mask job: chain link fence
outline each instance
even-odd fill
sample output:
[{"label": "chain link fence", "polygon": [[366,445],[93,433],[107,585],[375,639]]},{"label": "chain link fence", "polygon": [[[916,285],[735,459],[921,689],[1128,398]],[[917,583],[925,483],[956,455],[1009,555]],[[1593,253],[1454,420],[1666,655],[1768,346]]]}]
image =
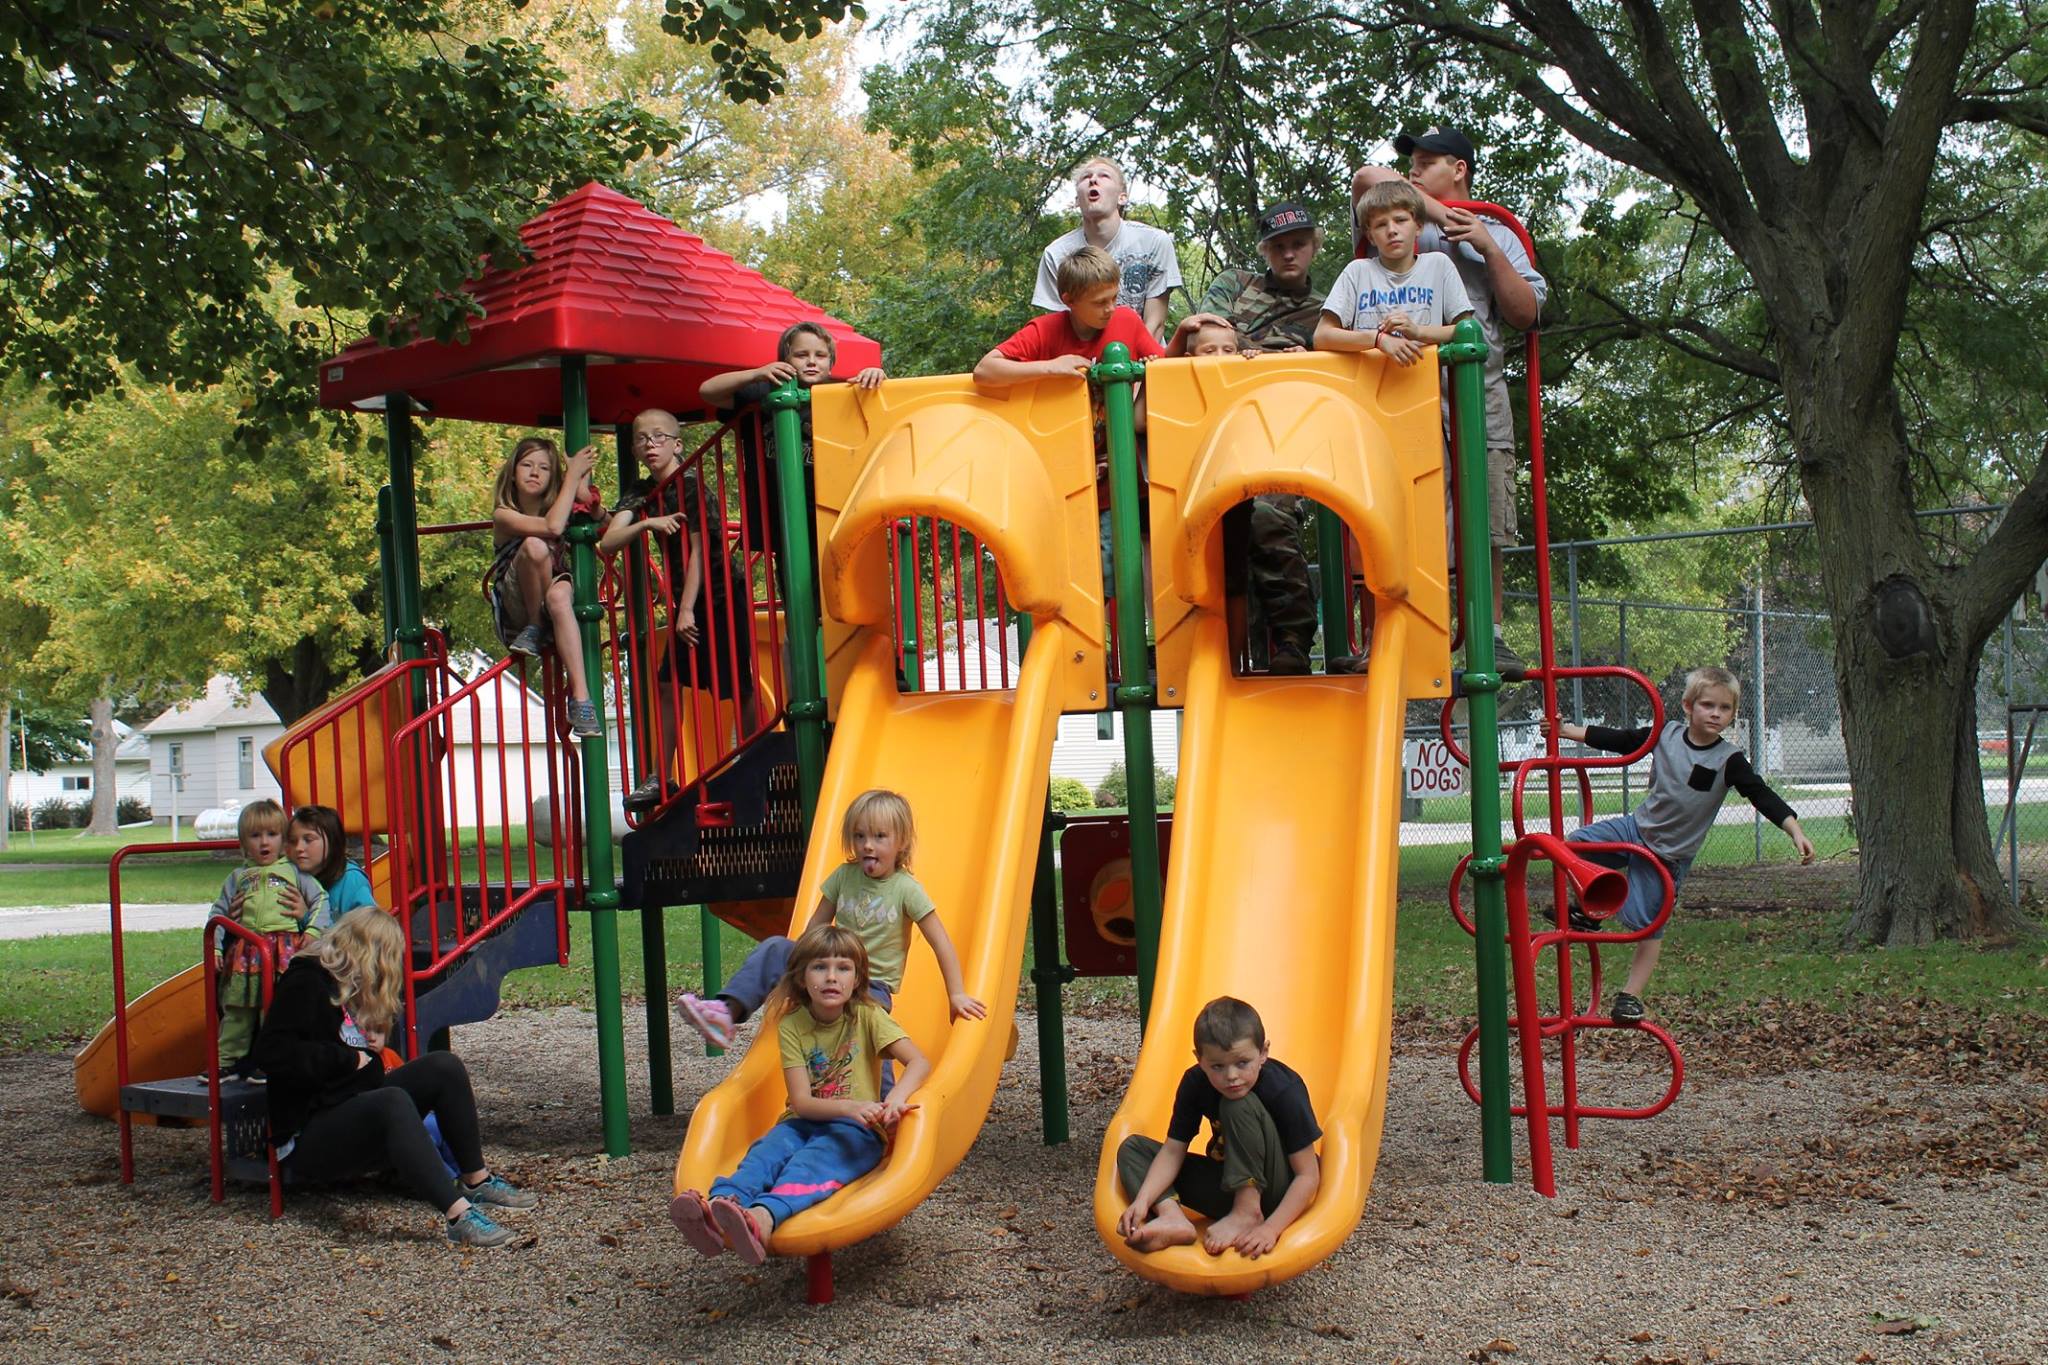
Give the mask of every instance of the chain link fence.
[{"label": "chain link fence", "polygon": [[[1856,849],[1855,810],[1832,663],[1833,623],[1824,603],[1812,531],[1804,522],[1552,545],[1551,564],[1556,660],[1561,665],[1622,665],[1644,674],[1662,695],[1666,718],[1679,719],[1684,676],[1693,667],[1717,663],[1742,681],[1741,708],[1729,737],[1794,808],[1821,858],[1844,856]],[[2048,873],[2048,623],[2039,594],[2029,594],[1986,645],[1976,691],[1978,737],[1988,819],[2011,895],[2020,899]],[[1737,797],[1727,802],[1699,857],[1702,864],[1757,865],[1796,857],[1789,841]],[[1595,678],[1560,684],[1560,712],[1566,720],[1625,729],[1649,725],[1653,714],[1642,688],[1619,678]],[[1507,552],[1508,638],[1533,663],[1538,655],[1532,549]],[[1511,686],[1501,693],[1503,763],[1542,754],[1539,689]],[[1994,526],[2000,509],[1966,508],[1923,514],[1921,529],[1959,559]],[[1631,809],[1644,795],[1648,760],[1624,769],[1595,772],[1591,781],[1595,818]],[[1427,799],[1409,809],[1422,823],[1468,821],[1469,803],[1463,796]],[[1529,827],[1548,827],[1548,795],[1533,778],[1524,805]],[[1411,712],[1411,735],[1436,735],[1438,720],[1434,707]],[[1582,801],[1575,781],[1566,782],[1566,827],[1578,823]]]}]

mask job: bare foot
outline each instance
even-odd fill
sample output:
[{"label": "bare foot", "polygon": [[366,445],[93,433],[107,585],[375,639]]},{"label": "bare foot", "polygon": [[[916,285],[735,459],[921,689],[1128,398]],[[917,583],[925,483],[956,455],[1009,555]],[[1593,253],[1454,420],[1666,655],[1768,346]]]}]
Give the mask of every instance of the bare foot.
[{"label": "bare foot", "polygon": [[1155,1216],[1143,1225],[1127,1239],[1127,1244],[1140,1252],[1150,1252],[1174,1246],[1191,1245],[1197,1240],[1197,1230],[1177,1203],[1167,1203],[1160,1206]]},{"label": "bare foot", "polygon": [[1219,1255],[1230,1248],[1238,1237],[1262,1221],[1261,1215],[1255,1210],[1248,1212],[1234,1212],[1210,1224],[1203,1236],[1204,1249],[1213,1255]]}]

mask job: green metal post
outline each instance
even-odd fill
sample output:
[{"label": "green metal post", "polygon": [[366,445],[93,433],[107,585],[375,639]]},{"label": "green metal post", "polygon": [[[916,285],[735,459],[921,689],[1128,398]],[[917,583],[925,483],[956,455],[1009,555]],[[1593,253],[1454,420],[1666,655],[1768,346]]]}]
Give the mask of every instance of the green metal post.
[{"label": "green metal post", "polygon": [[[620,903],[614,877],[608,747],[600,704],[598,734],[582,740],[587,890],[584,903],[590,919],[594,1004],[598,1037],[600,1090],[606,1155],[620,1158],[631,1152],[625,1074],[617,910]],[[576,616],[581,625],[581,644],[594,701],[602,697],[600,622],[603,612],[599,599],[595,544],[600,532],[597,523],[579,515],[566,533],[572,548],[572,575]],[[561,372],[564,447],[578,451],[590,441],[585,360],[581,356],[563,358]]]},{"label": "green metal post", "polygon": [[[1053,810],[1048,796],[1038,851],[1032,893],[1033,966],[1030,973],[1036,992],[1041,1091],[1042,1128],[1046,1145],[1059,1145],[1069,1140],[1069,1100],[1064,1039],[1062,987],[1073,980],[1076,972],[1061,960],[1059,903],[1054,860],[1054,834],[1066,824],[1065,817]],[[1028,652],[1033,623],[1028,614],[1018,613],[1020,656]]]},{"label": "green metal post", "polygon": [[1141,488],[1136,453],[1134,387],[1144,372],[1122,343],[1111,343],[1089,377],[1103,388],[1110,465],[1113,563],[1116,589],[1120,684],[1115,695],[1124,728],[1134,909],[1137,945],[1140,1030],[1148,1020],[1159,944],[1162,891],[1159,863],[1154,763],[1150,722],[1155,689],[1150,685],[1140,517]]},{"label": "green metal post", "polygon": [[918,586],[917,567],[914,561],[915,540],[912,523],[899,522],[891,529],[897,544],[898,578],[897,587],[898,605],[899,677],[902,690],[910,694],[920,690],[922,661],[919,657],[915,633]]},{"label": "green metal post", "polygon": [[1317,504],[1316,515],[1319,573],[1321,581],[1320,617],[1324,643],[1324,669],[1330,673],[1332,663],[1349,653],[1349,587],[1344,552],[1342,521],[1332,510]]},{"label": "green metal post", "polygon": [[[721,938],[722,923],[708,906],[700,906],[700,952],[703,969],[703,998],[708,999],[715,997],[722,985]],[[712,1057],[723,1055],[725,1049],[706,1043],[705,1056]]]},{"label": "green metal post", "polygon": [[1469,868],[1474,888],[1477,997],[1479,1020],[1483,1175],[1489,1183],[1512,1181],[1511,1100],[1509,1089],[1506,922],[1501,838],[1497,674],[1491,624],[1492,576],[1490,557],[1482,366],[1487,347],[1478,324],[1469,318],[1456,326],[1453,342],[1439,348],[1439,363],[1451,366],[1459,477],[1458,522],[1463,565],[1461,589],[1466,660],[1462,686],[1469,698],[1473,856]]},{"label": "green metal post", "polygon": [[387,483],[378,490],[375,528],[379,549],[380,603],[383,627],[382,644],[387,652],[395,637],[396,619],[397,569],[393,539],[393,487]]},{"label": "green metal post", "polygon": [[773,416],[779,515],[783,532],[787,593],[785,629],[791,655],[791,695],[783,708],[795,728],[802,821],[806,841],[814,820],[825,759],[825,705],[822,668],[814,522],[805,484],[805,458],[798,409],[809,402],[809,391],[792,378],[774,390],[764,402]]},{"label": "green metal post", "polygon": [[[643,980],[651,1111],[665,1117],[674,1113],[672,1055],[668,993],[664,907],[660,905],[640,905],[643,950]],[[633,753],[647,756],[648,766],[662,779],[666,754],[655,753],[650,731],[649,701],[659,706],[658,698],[643,697],[640,685],[647,680],[647,662],[643,654],[639,626],[652,621],[646,560],[641,553],[627,554],[627,608],[630,625],[618,646],[626,651],[624,670]],[[632,445],[632,430],[628,424],[615,430],[617,486],[622,492],[636,483],[640,472]]]},{"label": "green metal post", "polygon": [[387,394],[385,415],[388,456],[391,524],[390,536],[393,633],[406,659],[423,658],[425,637],[421,613],[421,600],[413,429],[409,396],[402,393]]}]

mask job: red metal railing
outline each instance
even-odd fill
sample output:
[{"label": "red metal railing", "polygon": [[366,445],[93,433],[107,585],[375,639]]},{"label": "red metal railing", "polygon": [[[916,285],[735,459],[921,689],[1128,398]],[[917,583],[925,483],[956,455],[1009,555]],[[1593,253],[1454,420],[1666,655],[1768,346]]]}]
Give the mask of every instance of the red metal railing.
[{"label": "red metal railing", "polygon": [[[194,842],[141,844],[129,845],[115,851],[109,863],[110,918],[114,1034],[116,1069],[116,1114],[119,1131],[121,1181],[125,1184],[133,1181],[134,1171],[131,1115],[119,1097],[132,1080],[128,1016],[129,1000],[125,980],[125,955],[121,874],[124,863],[131,857],[166,854],[239,850],[237,840],[212,840]],[[209,1057],[217,1060],[217,1030],[209,1030]]]},{"label": "red metal railing", "polygon": [[[1682,1083],[1683,1062],[1670,1034],[1655,1024],[1617,1025],[1610,1017],[1589,1012],[1602,995],[1601,946],[1647,940],[1672,912],[1672,881],[1660,860],[1636,846],[1586,843],[1572,846],[1573,852],[1614,851],[1649,859],[1663,878],[1664,902],[1651,925],[1626,934],[1577,931],[1568,926],[1569,887],[1562,852],[1566,830],[1564,772],[1576,773],[1582,825],[1595,818],[1591,770],[1624,767],[1643,758],[1651,745],[1627,756],[1564,756],[1557,730],[1559,681],[1613,676],[1639,687],[1650,697],[1652,742],[1663,723],[1662,700],[1651,680],[1633,670],[1611,666],[1559,667],[1556,660],[1541,386],[1540,332],[1533,328],[1524,335],[1539,655],[1524,677],[1540,683],[1547,732],[1544,756],[1513,764],[1512,812],[1514,839],[1507,849],[1508,938],[1516,993],[1516,1025],[1520,1034],[1526,1103],[1512,1112],[1528,1118],[1534,1179],[1541,1192],[1553,1195],[1548,1120],[1563,1117],[1567,1147],[1578,1147],[1580,1118],[1641,1119],[1660,1113],[1674,1101]],[[1576,1034],[1580,1029],[1629,1027],[1658,1039],[1672,1062],[1671,1082],[1661,1100],[1639,1107],[1587,1106],[1577,1096]],[[1537,857],[1553,862],[1553,902],[1558,929],[1532,937],[1527,912],[1527,864]],[[1525,825],[1524,800],[1529,775],[1541,772],[1547,780],[1549,832],[1532,834]],[[1556,950],[1557,1014],[1542,1014],[1536,991],[1534,964],[1545,950]],[[1524,226],[1507,209],[1482,201],[1446,201],[1502,223],[1514,232],[1533,262],[1536,247]],[[1544,1102],[1544,1040],[1559,1040],[1562,1100],[1554,1107]],[[1572,945],[1585,944],[1588,956],[1589,1011],[1577,1008]],[[1449,891],[1452,914],[1469,934],[1475,928],[1459,902],[1470,854],[1454,870]],[[1469,1057],[1479,1035],[1476,1027],[1465,1038],[1458,1057],[1461,1080],[1476,1103],[1480,1096],[1469,1072]],[[1453,737],[1453,702],[1444,703],[1439,729],[1449,749],[1469,766],[1469,759]],[[1456,577],[1463,583],[1462,540],[1455,528],[1457,460],[1450,461]]]},{"label": "red metal railing", "polygon": [[[651,807],[627,813],[630,825],[647,824],[690,793],[704,818],[717,819],[707,800],[708,780],[762,734],[779,726],[786,687],[778,539],[774,533],[774,470],[759,413],[745,411],[716,428],[652,488],[639,514],[642,520],[676,515],[681,523],[674,532],[650,531],[617,548],[606,567],[602,588],[610,625],[607,643],[626,788],[658,781],[661,795]],[[679,628],[684,608],[690,609],[695,643]]]},{"label": "red metal railing", "polygon": [[[269,939],[227,916],[213,915],[203,929],[203,975],[208,1044],[209,1143],[212,1203],[224,1202],[225,1158],[220,1097],[219,1030],[221,1009],[218,994],[219,971],[226,955],[218,950],[225,937],[238,938],[256,954],[260,977],[260,1011],[267,1015],[274,988],[277,968]],[[277,1154],[266,1133],[265,1147],[272,1218],[282,1214],[282,1185]]]},{"label": "red metal railing", "polygon": [[969,531],[936,518],[899,518],[890,540],[893,639],[899,664],[899,686],[908,691],[965,691],[1006,690],[1013,687],[1022,654],[1010,644],[1011,613],[996,556]]},{"label": "red metal railing", "polygon": [[[548,656],[539,693],[527,686],[524,658],[501,659],[433,703],[392,733],[384,775],[391,812],[391,908],[408,928],[409,948],[406,982],[407,1056],[418,1055],[416,1000],[420,983],[435,979],[518,915],[544,900],[553,904],[562,961],[566,961],[568,897],[582,886],[578,747],[567,741],[567,687],[559,660]],[[534,845],[537,824],[548,831],[549,853],[544,860]]]}]

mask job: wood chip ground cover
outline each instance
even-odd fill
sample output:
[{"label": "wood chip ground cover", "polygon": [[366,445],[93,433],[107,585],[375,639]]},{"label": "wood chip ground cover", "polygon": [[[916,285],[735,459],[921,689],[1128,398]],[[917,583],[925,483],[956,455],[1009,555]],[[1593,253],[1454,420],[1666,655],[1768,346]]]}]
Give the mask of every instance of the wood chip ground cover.
[{"label": "wood chip ground cover", "polygon": [[[615,1162],[599,1157],[592,1018],[579,1010],[522,1010],[462,1031],[457,1042],[476,1075],[493,1163],[545,1197],[513,1248],[463,1255],[444,1244],[432,1213],[369,1187],[334,1196],[295,1192],[275,1223],[251,1189],[208,1203],[200,1133],[137,1131],[138,1183],[117,1183],[115,1129],[77,1114],[64,1057],[0,1057],[0,1140],[14,1156],[0,1175],[0,1359],[554,1360],[843,1359],[1196,1361],[1230,1358],[1432,1362],[2048,1361],[2048,1228],[2040,1019],[1968,1020],[1915,1003],[1875,1033],[1831,1038],[1800,1028],[1795,1010],[1672,1023],[1687,1051],[1687,1090],[1667,1116],[1642,1124],[1588,1123],[1580,1151],[1559,1150],[1559,1199],[1480,1183],[1477,1117],[1454,1077],[1454,1023],[1402,1021],[1373,1191],[1358,1231],[1324,1267],[1242,1303],[1188,1300],[1127,1275],[1098,1244],[1088,1207],[1100,1133],[1120,1094],[1139,1040],[1128,1017],[1069,1020],[1074,1143],[1042,1145],[1031,1020],[986,1129],[961,1168],[902,1225],[838,1256],[838,1302],[806,1307],[800,1265],[703,1261],[673,1234],[663,1209],[684,1119],[649,1116],[639,1019],[628,1016],[635,1155]],[[1634,1103],[1662,1086],[1631,1038],[1588,1046],[1582,1080],[1589,1100]],[[724,1072],[725,1061],[679,1057],[676,1094],[683,1109]]]}]

